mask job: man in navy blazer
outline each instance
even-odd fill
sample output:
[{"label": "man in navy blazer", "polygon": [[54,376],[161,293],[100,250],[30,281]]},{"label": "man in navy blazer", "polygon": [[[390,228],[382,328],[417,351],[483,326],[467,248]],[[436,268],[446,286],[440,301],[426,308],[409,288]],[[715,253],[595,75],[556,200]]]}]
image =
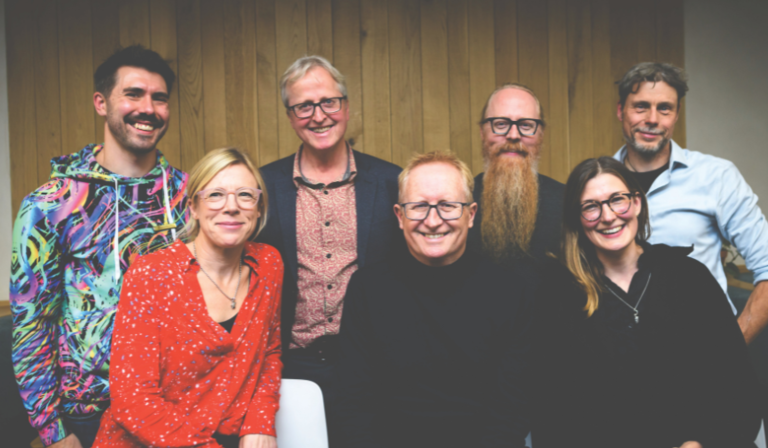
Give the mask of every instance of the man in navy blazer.
[{"label": "man in navy blazer", "polygon": [[268,221],[258,240],[276,247],[281,252],[285,265],[282,304],[283,377],[315,381],[323,390],[327,416],[334,397],[334,367],[337,356],[338,335],[346,287],[353,272],[364,265],[381,260],[393,248],[404,243],[393,208],[398,196],[397,177],[401,169],[395,165],[352,150],[344,137],[350,114],[344,77],[324,57],[308,56],[298,59],[281,78],[281,93],[288,117],[302,144],[295,154],[262,167],[261,171],[269,196]]}]

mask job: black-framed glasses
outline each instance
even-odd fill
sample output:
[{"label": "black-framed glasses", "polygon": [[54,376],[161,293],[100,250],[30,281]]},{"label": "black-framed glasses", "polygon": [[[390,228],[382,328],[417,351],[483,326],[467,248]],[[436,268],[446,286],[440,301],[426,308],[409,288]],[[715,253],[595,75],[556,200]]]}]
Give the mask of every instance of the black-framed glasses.
[{"label": "black-framed glasses", "polygon": [[432,208],[435,208],[440,218],[446,221],[459,219],[463,214],[464,207],[472,204],[467,203],[447,201],[432,205],[426,202],[411,202],[398,204],[404,211],[405,217],[411,220],[423,220],[427,218]]},{"label": "black-framed glasses", "polygon": [[308,118],[313,116],[317,106],[319,106],[324,113],[328,114],[337,112],[341,109],[343,100],[347,99],[346,95],[340,97],[326,98],[317,103],[307,102],[290,106],[288,106],[288,110],[291,110],[297,118]]},{"label": "black-framed glasses", "polygon": [[494,134],[507,136],[513,125],[518,127],[518,133],[523,136],[531,136],[535,135],[539,126],[543,124],[543,121],[539,119],[528,118],[524,118],[514,121],[504,117],[490,117],[481,121],[482,124],[489,122],[491,129]]},{"label": "black-framed glasses", "polygon": [[603,204],[607,204],[614,214],[622,214],[627,212],[631,206],[632,199],[637,193],[617,193],[605,201],[587,201],[581,204],[581,215],[585,220],[590,222],[597,221],[602,216]]}]

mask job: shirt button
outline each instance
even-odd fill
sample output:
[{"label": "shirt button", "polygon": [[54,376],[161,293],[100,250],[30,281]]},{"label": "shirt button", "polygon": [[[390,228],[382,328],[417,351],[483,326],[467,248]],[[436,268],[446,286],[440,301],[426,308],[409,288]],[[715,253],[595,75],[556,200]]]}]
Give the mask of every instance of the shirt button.
[{"label": "shirt button", "polygon": [[328,317],[328,322],[333,322],[333,318],[331,316],[329,319]]},{"label": "shirt button", "polygon": [[329,284],[328,286],[327,284],[327,289],[330,289],[328,290],[332,289],[333,286]]},{"label": "shirt button", "polygon": [[329,194],[328,190],[324,190],[323,192],[326,196],[327,195]]},{"label": "shirt button", "polygon": [[327,227],[330,226],[330,222],[325,222],[325,226]]},{"label": "shirt button", "polygon": [[332,255],[330,253],[326,255],[326,258],[330,259]]}]

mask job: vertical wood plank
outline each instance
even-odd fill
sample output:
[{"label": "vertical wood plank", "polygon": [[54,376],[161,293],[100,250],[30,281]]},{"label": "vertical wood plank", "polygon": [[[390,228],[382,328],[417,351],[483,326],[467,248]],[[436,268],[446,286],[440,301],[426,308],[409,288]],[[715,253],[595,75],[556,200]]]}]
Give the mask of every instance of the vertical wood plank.
[{"label": "vertical wood plank", "polygon": [[566,0],[548,0],[548,50],[549,72],[549,124],[547,128],[547,134],[552,156],[550,160],[550,176],[561,182],[565,182],[570,172],[572,161],[569,137],[570,131],[569,110],[568,73],[568,48]]},{"label": "vertical wood plank", "polygon": [[226,115],[228,144],[240,148],[246,152],[258,163],[257,79],[256,60],[255,4],[246,0],[237,0],[224,3],[224,21],[227,25],[224,33],[225,55]]},{"label": "vertical wood plank", "polygon": [[[517,6],[518,55],[521,62],[518,68],[519,82],[533,90],[541,103],[545,121],[549,122],[549,63],[547,55],[548,49],[548,23],[547,6],[545,2],[535,1],[537,2],[520,2]],[[544,139],[541,149],[538,170],[545,175],[551,175],[551,157],[562,157],[562,148],[552,148],[550,140],[546,137],[549,126],[544,129]]]},{"label": "vertical wood plank", "polygon": [[[488,97],[495,87],[494,27],[493,6],[493,0],[475,0],[468,8],[469,65],[470,89],[470,113],[472,120],[479,121],[482,110]],[[482,145],[478,125],[471,126],[472,162],[471,169],[475,175],[483,171]]]},{"label": "vertical wood plank", "polygon": [[[93,62],[94,71],[111,55],[120,48],[119,4],[118,0],[91,0],[92,24]],[[102,143],[104,140],[104,130],[105,122],[104,118],[98,115],[94,108],[93,113],[96,135],[95,143]],[[68,148],[63,148],[63,152],[67,152]]]},{"label": "vertical wood plank", "polygon": [[450,120],[449,81],[448,46],[447,17],[446,0],[424,0],[421,4],[421,62],[422,80],[421,84],[423,103],[423,140],[424,152],[451,149]]},{"label": "vertical wood plank", "polygon": [[[640,62],[656,61],[656,8],[648,8],[649,5],[636,2],[632,6],[633,10],[634,34],[634,38],[637,43],[637,61]],[[661,11],[665,11],[667,6],[663,6]]]},{"label": "vertical wood plank", "polygon": [[203,95],[204,140],[206,152],[219,147],[229,146],[227,138],[225,61],[224,56],[225,52],[224,35],[225,25],[222,4],[204,0],[200,5],[202,41],[202,71]]},{"label": "vertical wood plank", "polygon": [[[669,0],[662,2],[657,0],[656,17],[656,49],[657,61],[670,63],[678,67],[684,67],[684,29],[683,0]],[[682,148],[687,148],[685,109],[685,99],[683,99],[680,110],[680,114],[675,128],[674,139]]]},{"label": "vertical wood plank", "polygon": [[619,80],[633,65],[637,63],[638,46],[634,36],[635,25],[632,17],[632,0],[612,0],[610,7],[610,24],[611,59],[612,75],[614,81]]},{"label": "vertical wood plank", "polygon": [[35,67],[34,60],[28,56],[35,51],[34,41],[28,38],[30,27],[35,21],[34,3],[23,0],[6,0],[6,22],[8,78],[8,100],[9,115],[11,175],[11,190],[13,215],[17,215],[22,199],[37,187],[38,163],[35,118]]},{"label": "vertical wood plank", "polygon": [[592,76],[594,139],[594,156],[613,155],[622,144],[621,131],[616,118],[616,104],[618,100],[617,89],[613,82],[611,71],[610,25],[610,0],[592,0],[592,43]]},{"label": "vertical wood plank", "polygon": [[258,132],[259,164],[263,165],[279,159],[278,122],[278,115],[285,113],[278,99],[280,95],[277,80],[275,25],[275,2],[271,0],[256,0],[256,10],[257,92],[257,115],[259,119]]},{"label": "vertical wood plank", "polygon": [[467,0],[447,0],[448,73],[449,79],[450,129],[450,141],[451,147],[458,157],[472,168],[472,130],[476,125],[471,114],[470,101],[470,94],[468,21]]},{"label": "vertical wood plank", "polygon": [[361,29],[363,114],[364,146],[366,153],[388,161],[392,161],[391,140],[390,93],[389,71],[388,16],[386,4],[375,0],[360,0]]},{"label": "vertical wood plank", "polygon": [[[154,0],[152,4],[150,23],[151,49],[167,60],[174,73],[178,75],[178,60],[176,14],[176,0]],[[179,115],[179,103],[178,76],[170,92],[170,99],[169,104],[170,112],[169,125],[166,133],[158,146],[168,161],[175,167],[181,166],[181,149]]]},{"label": "vertical wood plank", "polygon": [[181,157],[181,170],[189,171],[194,165],[205,153],[203,109],[202,58],[200,0],[189,0],[177,3],[178,63],[178,79],[180,112],[179,117],[180,139],[183,150]]},{"label": "vertical wood plank", "polygon": [[[275,3],[276,36],[277,67],[278,79],[293,62],[307,53],[307,30],[306,5],[304,0],[282,0]],[[286,114],[278,114],[279,145],[280,157],[288,156],[297,150],[301,142],[295,133]]]},{"label": "vertical wood plank", "polygon": [[150,33],[149,12],[149,0],[132,0],[129,2],[120,2],[119,13],[120,29],[120,40],[121,46],[126,47],[137,44],[143,45],[145,48],[149,48],[151,43]]},{"label": "vertical wood plank", "polygon": [[311,0],[306,2],[307,40],[307,54],[312,55],[319,55],[327,59],[332,63],[334,62],[333,43],[333,31],[332,0]]},{"label": "vertical wood plank", "polygon": [[32,33],[28,37],[36,43],[36,50],[32,55],[34,59],[35,89],[35,113],[38,166],[37,184],[42,184],[49,179],[51,168],[49,160],[62,154],[60,106],[58,44],[57,7],[56,3],[47,1],[35,1],[37,13],[37,21],[36,34]]},{"label": "vertical wood plank", "polygon": [[423,127],[420,24],[420,3],[407,0],[391,0],[389,4],[388,16],[390,49],[390,80],[392,116],[392,162],[403,167],[414,154],[423,152]]},{"label": "vertical wood plank", "polygon": [[593,121],[592,113],[593,109],[592,77],[591,24],[590,3],[586,0],[569,0],[567,9],[568,17],[567,31],[568,35],[568,73],[570,140],[571,144],[571,160],[574,165],[594,156]]},{"label": "vertical wood plank", "polygon": [[[495,81],[496,87],[505,83],[518,82],[518,64],[519,56],[518,49],[518,38],[519,32],[518,5],[516,0],[494,0],[493,10],[494,12],[494,39],[496,79]],[[525,65],[529,62],[524,59],[520,59]]]},{"label": "vertical wood plank", "polygon": [[362,107],[363,103],[362,92],[362,64],[361,47],[360,4],[358,0],[333,0],[332,6],[333,10],[333,46],[334,66],[346,77],[347,90],[350,113],[350,117],[347,127],[346,137],[352,147],[360,151],[365,152],[363,133]]},{"label": "vertical wood plank", "polygon": [[58,22],[60,75],[62,143],[65,152],[74,152],[94,141],[96,137],[93,116],[93,56],[90,1],[84,0],[73,0],[67,1],[59,0],[58,5]]}]

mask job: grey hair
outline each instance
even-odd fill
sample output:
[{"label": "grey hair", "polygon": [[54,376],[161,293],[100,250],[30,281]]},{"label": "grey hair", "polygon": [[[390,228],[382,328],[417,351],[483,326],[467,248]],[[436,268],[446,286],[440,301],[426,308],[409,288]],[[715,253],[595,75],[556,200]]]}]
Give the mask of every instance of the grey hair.
[{"label": "grey hair", "polygon": [[300,57],[285,71],[280,80],[280,85],[281,97],[285,107],[289,107],[288,101],[287,88],[288,84],[294,83],[306,75],[309,70],[316,67],[320,67],[326,70],[335,81],[342,96],[347,97],[347,90],[345,78],[329,61],[321,56],[315,55]]},{"label": "grey hair", "polygon": [[623,107],[629,94],[637,92],[642,82],[650,82],[654,83],[663,81],[676,90],[678,97],[678,106],[688,90],[687,81],[687,76],[683,69],[667,63],[644,62],[635,65],[624,75],[622,79],[616,82],[619,91],[620,103]]}]

